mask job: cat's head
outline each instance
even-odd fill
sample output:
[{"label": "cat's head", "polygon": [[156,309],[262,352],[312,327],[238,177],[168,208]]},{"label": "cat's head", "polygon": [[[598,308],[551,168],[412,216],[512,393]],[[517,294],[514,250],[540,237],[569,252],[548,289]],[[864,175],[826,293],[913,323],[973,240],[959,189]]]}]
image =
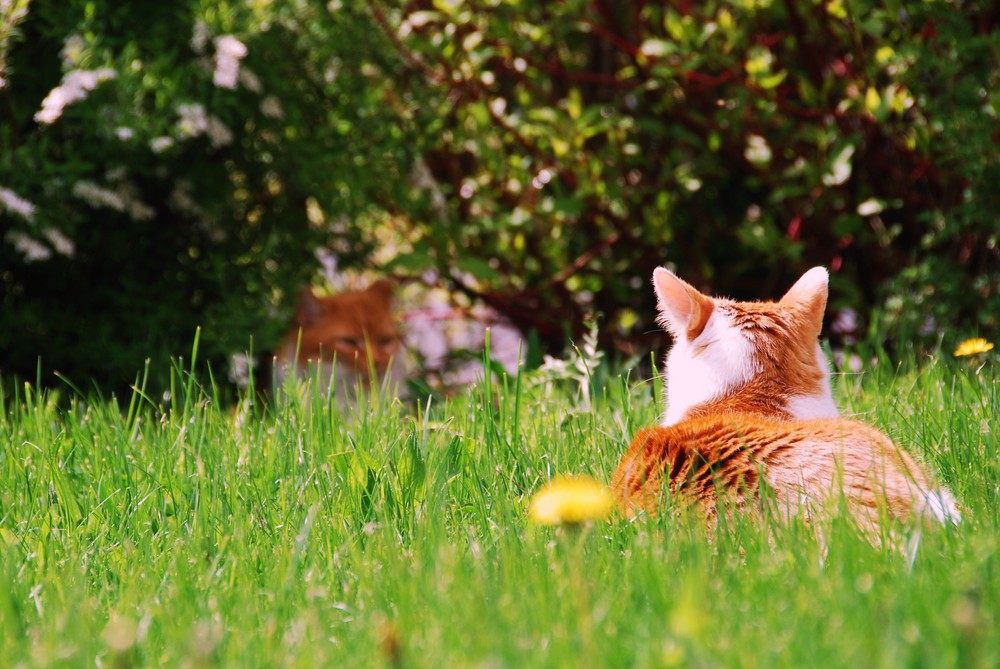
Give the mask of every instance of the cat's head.
[{"label": "cat's head", "polygon": [[293,327],[296,332],[300,364],[308,361],[330,363],[336,358],[338,365],[352,372],[359,372],[364,378],[364,371],[368,369],[369,355],[378,375],[384,374],[392,358],[400,354],[401,338],[393,317],[393,288],[390,282],[381,279],[363,290],[347,291],[325,297],[317,297],[308,287],[300,293]]},{"label": "cat's head", "polygon": [[673,424],[685,417],[708,411],[763,413],[781,418],[805,419],[838,416],[830,388],[828,364],[818,342],[828,295],[828,273],[823,267],[815,267],[804,274],[778,302],[742,302],[706,296],[665,268],[657,268],[652,277],[658,304],[658,321],[673,337],[674,343],[666,362],[667,408],[663,425]]}]

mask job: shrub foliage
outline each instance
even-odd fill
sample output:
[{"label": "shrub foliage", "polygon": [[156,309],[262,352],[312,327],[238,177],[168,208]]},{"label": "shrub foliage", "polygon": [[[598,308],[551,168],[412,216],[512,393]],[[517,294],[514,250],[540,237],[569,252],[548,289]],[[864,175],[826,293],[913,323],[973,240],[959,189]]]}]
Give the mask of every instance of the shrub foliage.
[{"label": "shrub foliage", "polygon": [[34,377],[37,364],[111,387],[127,382],[150,356],[159,362],[186,349],[197,326],[203,327],[202,350],[217,367],[254,334],[258,351],[274,345],[296,286],[312,274],[312,249],[329,246],[344,265],[372,265],[403,280],[433,273],[454,289],[484,300],[552,349],[583,332],[587,313],[602,312],[604,344],[627,348],[650,329],[649,271],[666,262],[699,285],[739,298],[775,295],[809,264],[834,269],[834,303],[880,314],[875,330],[880,338],[934,337],[945,324],[989,332],[1000,314],[997,166],[998,14],[989,2],[754,1],[654,3],[416,0],[145,3],[96,0],[30,4],[7,3],[0,33],[0,206],[1,362],[3,372]]}]

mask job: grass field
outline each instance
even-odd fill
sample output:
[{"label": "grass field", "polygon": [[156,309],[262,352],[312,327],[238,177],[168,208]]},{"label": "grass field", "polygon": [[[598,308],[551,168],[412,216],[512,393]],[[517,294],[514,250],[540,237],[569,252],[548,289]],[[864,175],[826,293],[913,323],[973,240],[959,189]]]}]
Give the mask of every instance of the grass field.
[{"label": "grass field", "polygon": [[960,499],[965,520],[957,528],[924,531],[909,540],[910,552],[872,547],[841,519],[825,524],[823,543],[802,527],[735,521],[708,538],[696,519],[670,516],[630,523],[617,518],[581,528],[534,527],[525,513],[532,493],[557,473],[584,473],[606,482],[635,430],[657,419],[655,383],[599,369],[583,393],[571,370],[558,377],[491,378],[460,396],[415,408],[377,398],[347,417],[319,398],[236,414],[217,405],[212,393],[180,372],[169,401],[136,395],[111,403],[26,392],[4,398],[0,428],[0,666],[363,667],[1000,667],[1000,508],[998,504],[1000,388],[991,359],[981,368],[942,354],[896,367],[884,359],[861,375],[837,376],[835,392],[843,409],[877,425],[923,458]]}]

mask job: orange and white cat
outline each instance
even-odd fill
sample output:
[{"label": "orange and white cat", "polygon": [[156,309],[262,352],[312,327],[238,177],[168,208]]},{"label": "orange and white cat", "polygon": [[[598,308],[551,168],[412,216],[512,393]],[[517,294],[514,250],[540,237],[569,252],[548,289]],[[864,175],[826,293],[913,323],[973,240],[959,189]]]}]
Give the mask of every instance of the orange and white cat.
[{"label": "orange and white cat", "polygon": [[352,290],[318,298],[308,287],[300,293],[294,320],[275,354],[274,365],[274,382],[281,389],[290,373],[297,378],[312,378],[317,373],[321,383],[329,390],[334,390],[338,398],[350,401],[358,388],[371,388],[372,372],[376,383],[402,384],[405,379],[404,354],[401,337],[393,313],[393,286],[388,280],[378,280],[363,290]]},{"label": "orange and white cat", "polygon": [[613,495],[627,515],[658,510],[666,492],[682,503],[697,505],[708,517],[714,517],[718,501],[724,500],[738,509],[761,506],[763,497],[772,500],[779,514],[810,516],[840,499],[864,531],[877,533],[882,519],[956,521],[960,518],[953,494],[933,480],[927,469],[875,428],[840,416],[832,397],[828,364],[818,342],[828,293],[828,274],[821,266],[807,271],[778,302],[741,302],[706,296],[663,267],[653,273],[660,323],[675,339],[665,365],[667,408],[661,425],[638,432],[611,482]]}]

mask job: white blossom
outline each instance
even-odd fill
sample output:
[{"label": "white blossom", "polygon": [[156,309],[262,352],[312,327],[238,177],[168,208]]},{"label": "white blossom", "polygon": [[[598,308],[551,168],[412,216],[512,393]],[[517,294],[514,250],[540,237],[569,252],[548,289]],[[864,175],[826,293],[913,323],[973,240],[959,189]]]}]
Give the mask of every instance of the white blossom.
[{"label": "white blossom", "polygon": [[854,145],[847,145],[838,153],[834,160],[829,172],[823,175],[822,180],[825,185],[830,186],[838,186],[843,184],[850,178],[852,171],[852,165],[851,160],[855,150]]},{"label": "white blossom", "polygon": [[241,85],[248,90],[254,93],[261,93],[263,90],[263,86],[258,76],[251,70],[248,68],[244,67],[239,70],[238,79]]},{"label": "white blossom", "polygon": [[82,61],[83,53],[86,47],[86,43],[83,37],[75,33],[66,37],[63,47],[60,52],[60,56],[62,63],[64,69],[71,69],[79,66]]},{"label": "white blossom", "polygon": [[885,208],[884,203],[874,198],[870,198],[859,204],[857,208],[857,214],[864,216],[872,216],[881,213]]},{"label": "white blossom", "polygon": [[238,82],[240,66],[240,61],[245,58],[248,52],[247,48],[242,42],[232,35],[224,35],[215,39],[216,52],[214,56],[215,68],[213,76],[213,83],[220,88],[235,90]]},{"label": "white blossom", "polygon": [[230,356],[228,372],[227,375],[230,381],[235,383],[240,389],[245,389],[250,386],[252,378],[251,374],[256,365],[256,359],[251,357],[245,353],[235,353]]},{"label": "white blossom", "polygon": [[284,110],[278,98],[272,95],[266,97],[261,101],[260,106],[261,113],[270,118],[280,119],[284,117]]},{"label": "white blossom", "polygon": [[80,181],[73,185],[72,193],[92,206],[108,208],[121,212],[126,213],[136,220],[149,220],[154,216],[155,210],[139,200],[130,187],[123,186],[116,190],[111,190],[88,181]]},{"label": "white blossom", "polygon": [[233,141],[233,133],[218,117],[208,114],[203,105],[196,103],[178,105],[177,109],[179,117],[177,129],[181,138],[187,139],[205,135],[215,148],[229,144]]},{"label": "white blossom", "polygon": [[218,148],[232,143],[233,139],[233,132],[217,117],[211,114],[207,119],[206,133],[214,148]]},{"label": "white blossom", "polygon": [[53,249],[62,256],[71,257],[75,254],[75,243],[59,230],[52,228],[47,228],[41,232],[50,243],[46,244],[34,236],[22,231],[11,231],[5,237],[25,259],[30,262],[43,261],[51,258]]},{"label": "white blossom", "polygon": [[88,181],[81,181],[73,185],[72,194],[94,207],[105,207],[124,212],[126,208],[126,203],[123,197],[119,194],[115,192]]},{"label": "white blossom", "polygon": [[45,245],[22,231],[13,231],[8,233],[5,237],[25,259],[30,262],[46,260],[52,257],[52,251]]},{"label": "white blossom", "polygon": [[341,58],[333,57],[327,64],[327,66],[324,71],[324,81],[328,84],[333,84],[338,77],[343,64]]},{"label": "white blossom", "polygon": [[199,19],[194,23],[190,45],[193,51],[198,54],[204,53],[206,47],[211,37],[211,30],[207,23],[203,20]]},{"label": "white blossom", "polygon": [[179,117],[177,128],[178,132],[182,138],[193,138],[205,133],[208,125],[207,114],[203,105],[196,103],[178,105],[177,110]]},{"label": "white blossom", "polygon": [[54,228],[48,228],[42,231],[54,250],[61,255],[72,258],[75,254],[75,243],[60,231]]},{"label": "white blossom", "polygon": [[28,221],[32,221],[35,213],[35,206],[30,202],[9,189],[0,186],[0,205],[9,212],[17,214]]},{"label": "white blossom", "polygon": [[765,165],[771,162],[772,154],[772,150],[764,137],[759,135],[750,135],[747,140],[747,145],[744,151],[744,156],[747,161],[756,165]]},{"label": "white blossom", "polygon": [[61,84],[50,91],[42,103],[42,108],[33,116],[37,122],[47,124],[55,122],[62,114],[66,106],[85,98],[90,90],[94,90],[100,82],[115,78],[115,71],[109,68],[102,68],[95,70],[75,70],[65,74]]},{"label": "white blossom", "polygon": [[134,135],[133,129],[125,126],[120,126],[115,128],[114,132],[117,138],[122,141],[127,141],[131,139]]},{"label": "white blossom", "polygon": [[152,139],[149,144],[152,151],[157,154],[164,152],[173,146],[175,142],[170,136],[159,136]]}]

